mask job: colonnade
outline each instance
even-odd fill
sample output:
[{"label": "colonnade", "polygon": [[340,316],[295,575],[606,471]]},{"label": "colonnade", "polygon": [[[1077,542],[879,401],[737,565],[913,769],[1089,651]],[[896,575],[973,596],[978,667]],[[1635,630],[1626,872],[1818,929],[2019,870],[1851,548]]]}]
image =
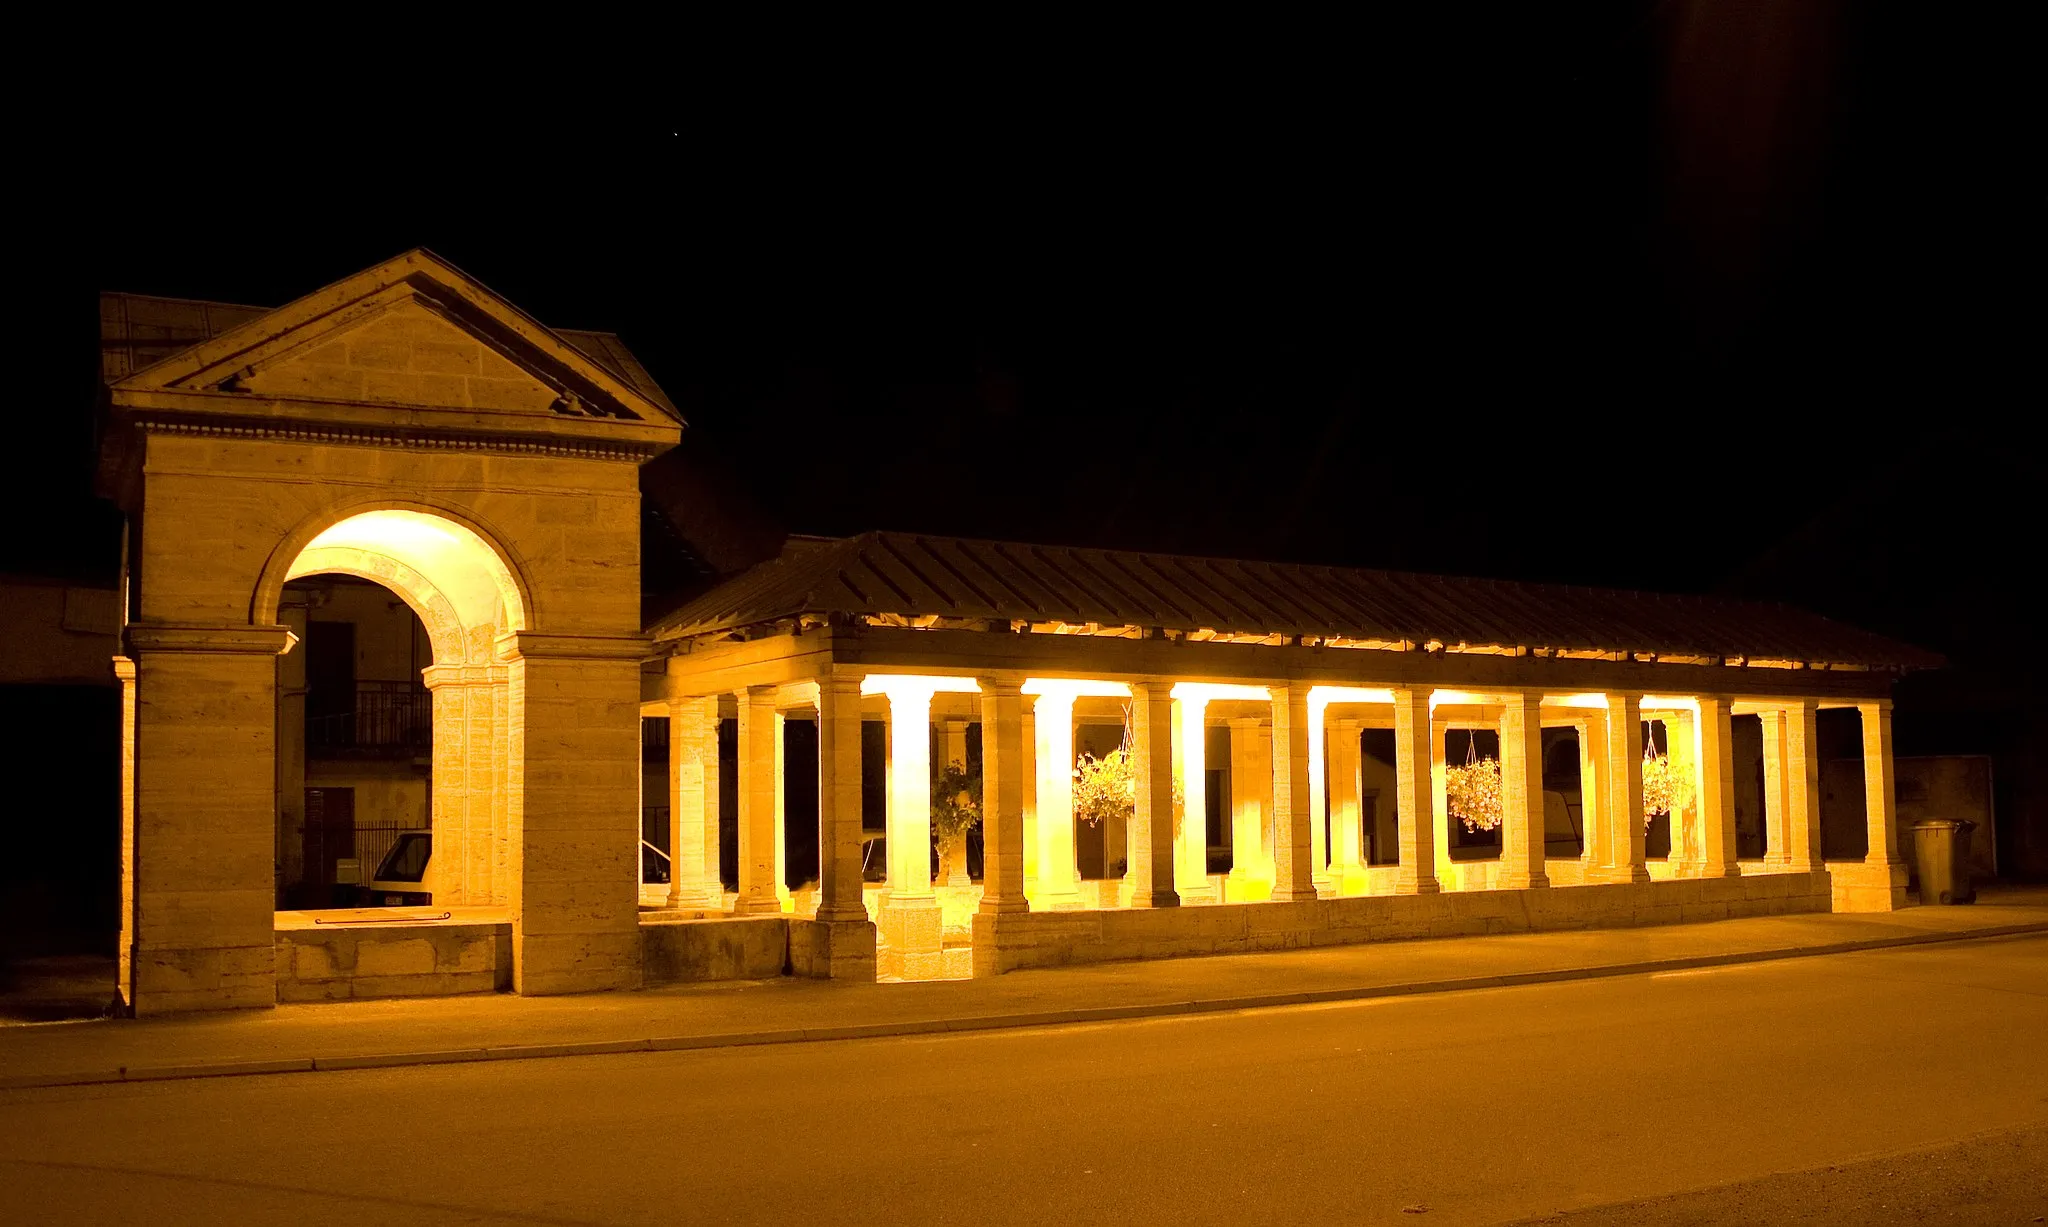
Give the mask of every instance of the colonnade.
[{"label": "colonnade", "polygon": [[[935,694],[971,695],[982,722],[984,873],[977,909],[986,914],[1104,906],[1165,907],[1204,902],[1296,901],[1336,896],[1648,881],[1642,779],[1644,721],[1659,722],[1690,771],[1692,802],[1657,877],[1731,877],[1746,872],[1809,872],[1822,868],[1816,699],[1625,693],[1470,692],[1428,688],[1096,680],[999,675],[955,677],[880,674],[743,690],[730,697],[738,716],[738,915],[790,909],[780,872],[781,720],[797,706],[820,721],[820,917],[861,916],[860,726],[862,699],[882,698],[889,720],[887,882],[873,909],[883,944],[937,949],[941,913],[930,866],[930,732]],[[1136,782],[1121,892],[1087,895],[1077,866],[1074,810],[1075,702],[1113,698],[1125,713]],[[671,702],[672,907],[719,908],[717,695]],[[1485,728],[1498,734],[1502,807],[1499,861],[1482,873],[1451,864],[1445,732]],[[1869,840],[1865,880],[1878,887],[1904,877],[1893,815],[1889,700],[1855,701],[1862,717]],[[1542,738],[1545,727],[1576,730],[1584,823],[1578,862],[1546,860]],[[1359,734],[1366,728],[1392,729],[1396,864],[1369,866],[1363,853]],[[1732,718],[1753,713],[1763,725],[1766,856],[1744,867],[1736,857]],[[1228,729],[1231,870],[1211,876],[1207,863],[1207,729]]]}]

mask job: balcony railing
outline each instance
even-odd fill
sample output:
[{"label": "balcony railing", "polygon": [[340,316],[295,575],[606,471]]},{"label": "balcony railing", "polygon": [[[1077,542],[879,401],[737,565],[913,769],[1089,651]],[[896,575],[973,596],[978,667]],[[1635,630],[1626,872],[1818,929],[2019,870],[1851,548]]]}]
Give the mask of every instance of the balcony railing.
[{"label": "balcony railing", "polygon": [[388,755],[429,753],[432,743],[432,693],[415,683],[362,681],[356,684],[353,711],[308,716],[306,723],[308,753]]}]

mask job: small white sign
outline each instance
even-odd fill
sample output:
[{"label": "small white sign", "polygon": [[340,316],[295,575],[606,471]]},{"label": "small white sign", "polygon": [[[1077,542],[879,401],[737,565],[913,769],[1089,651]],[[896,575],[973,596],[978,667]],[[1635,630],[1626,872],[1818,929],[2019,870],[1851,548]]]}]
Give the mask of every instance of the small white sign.
[{"label": "small white sign", "polygon": [[335,884],[357,885],[361,883],[361,861],[357,858],[338,858],[335,863]]}]

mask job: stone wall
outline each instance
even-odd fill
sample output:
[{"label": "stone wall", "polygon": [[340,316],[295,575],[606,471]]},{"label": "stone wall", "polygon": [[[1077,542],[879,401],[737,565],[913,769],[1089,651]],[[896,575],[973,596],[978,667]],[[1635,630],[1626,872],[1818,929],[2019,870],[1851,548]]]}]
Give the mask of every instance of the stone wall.
[{"label": "stone wall", "polygon": [[789,964],[792,920],[781,915],[703,919],[642,919],[640,923],[642,982],[648,987],[677,983],[775,978],[783,975]]},{"label": "stone wall", "polygon": [[974,918],[975,975],[1029,968],[1111,961],[1274,950],[1416,938],[1695,922],[1748,916],[1831,910],[1828,875],[1785,873],[1734,878],[1400,896],[1373,896],[1290,903],[1229,904],[1154,910],[1051,912]]},{"label": "stone wall", "polygon": [[500,991],[511,987],[511,927],[508,922],[442,923],[395,927],[388,925],[316,925],[310,920],[295,922],[280,914],[275,939],[277,1002],[293,1002],[446,995]]}]

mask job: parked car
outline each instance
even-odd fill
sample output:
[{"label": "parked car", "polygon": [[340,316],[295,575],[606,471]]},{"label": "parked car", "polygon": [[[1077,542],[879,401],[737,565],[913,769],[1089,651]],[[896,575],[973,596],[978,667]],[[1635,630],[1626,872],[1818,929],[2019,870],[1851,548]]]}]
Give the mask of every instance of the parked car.
[{"label": "parked car", "polygon": [[431,893],[421,889],[432,852],[431,831],[409,831],[401,834],[378,865],[369,882],[361,888],[366,906],[429,906],[432,901]]}]

